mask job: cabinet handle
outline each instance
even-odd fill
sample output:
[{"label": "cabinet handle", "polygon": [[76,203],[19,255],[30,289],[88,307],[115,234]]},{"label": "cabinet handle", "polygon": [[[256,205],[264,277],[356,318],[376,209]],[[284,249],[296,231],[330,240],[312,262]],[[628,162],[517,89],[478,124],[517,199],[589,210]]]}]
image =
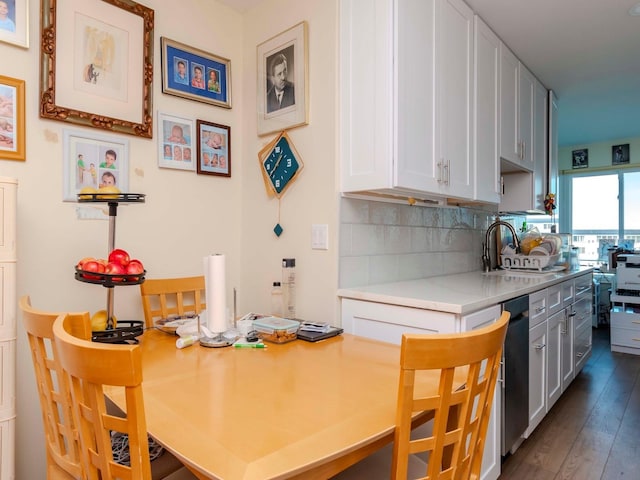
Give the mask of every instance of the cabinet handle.
[{"label": "cabinet handle", "polygon": [[581,351],[581,353],[577,353],[576,357],[579,358],[580,358],[584,355]]},{"label": "cabinet handle", "polygon": [[538,344],[534,346],[535,350],[541,350],[546,347],[546,344]]},{"label": "cabinet handle", "polygon": [[526,142],[523,141],[522,144],[522,159],[523,161],[526,157]]},{"label": "cabinet handle", "polygon": [[640,324],[640,321],[633,321],[630,323],[636,324]]},{"label": "cabinet handle", "polygon": [[545,311],[545,307],[544,306],[540,306],[536,308],[536,313],[540,313]]},{"label": "cabinet handle", "polygon": [[445,185],[449,185],[450,173],[449,171],[450,167],[450,160],[444,160],[441,162],[442,166],[442,170],[441,177],[442,179],[440,183],[444,184]]},{"label": "cabinet handle", "polygon": [[633,342],[634,341],[640,342],[640,338],[632,338]]},{"label": "cabinet handle", "polygon": [[446,176],[446,184],[449,185],[450,185],[450,175],[451,169],[450,160],[451,159],[447,160],[446,171],[447,175]]},{"label": "cabinet handle", "polygon": [[438,177],[437,182],[438,184],[442,184],[443,182],[443,162],[441,159],[441,161],[437,163],[438,169]]}]

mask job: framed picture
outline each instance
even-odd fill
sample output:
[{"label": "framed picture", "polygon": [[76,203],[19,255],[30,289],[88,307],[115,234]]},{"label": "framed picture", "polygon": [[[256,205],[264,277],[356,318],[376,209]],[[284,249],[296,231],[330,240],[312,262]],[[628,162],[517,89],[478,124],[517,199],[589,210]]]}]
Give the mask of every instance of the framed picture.
[{"label": "framed picture", "polygon": [[621,145],[616,145],[612,146],[612,165],[629,164],[630,162],[630,144],[623,144]]},{"label": "framed picture", "polygon": [[[29,0],[0,0],[0,41],[26,48],[29,46],[29,16],[28,14]],[[3,12],[3,6],[6,11]]]},{"label": "framed picture", "polygon": [[257,85],[258,118],[257,125],[258,135],[263,135],[306,124],[308,123],[308,77],[307,22],[302,22],[257,46]]},{"label": "framed picture", "polygon": [[0,75],[0,159],[24,161],[25,157],[25,81]]},{"label": "framed picture", "polygon": [[194,139],[194,124],[193,120],[158,112],[158,125],[159,167],[194,171],[195,169],[193,137]]},{"label": "framed picture", "polygon": [[588,168],[588,149],[581,149],[577,150],[572,150],[572,169],[584,168]]},{"label": "framed picture", "polygon": [[40,117],[149,138],[153,136],[152,86],[153,70],[153,37],[154,11],[131,0],[94,0],[72,1],[42,0],[41,36],[42,40],[41,53]]},{"label": "framed picture", "polygon": [[230,60],[206,52],[163,37],[161,41],[162,59],[162,92],[226,108],[231,108],[231,93]]},{"label": "framed picture", "polygon": [[197,174],[215,175],[231,177],[231,140],[230,127],[213,123],[207,122],[203,120],[197,120]]},{"label": "framed picture", "polygon": [[128,192],[129,186],[129,143],[126,137],[104,134],[96,134],[78,130],[64,129],[63,154],[63,170],[64,174],[63,185],[63,201],[77,202],[77,195],[82,188],[89,187],[97,189],[103,186],[115,185],[124,193]]}]

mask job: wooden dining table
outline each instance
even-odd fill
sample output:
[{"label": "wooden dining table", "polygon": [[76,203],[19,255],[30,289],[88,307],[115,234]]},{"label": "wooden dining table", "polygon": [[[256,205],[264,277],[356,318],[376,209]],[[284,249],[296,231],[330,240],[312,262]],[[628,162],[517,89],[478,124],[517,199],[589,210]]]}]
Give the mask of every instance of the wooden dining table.
[{"label": "wooden dining table", "polygon": [[[181,349],[176,348],[176,336],[152,329],[146,331],[139,339],[143,354],[143,391],[148,433],[201,479],[250,480],[297,478],[328,478],[393,441],[399,372],[400,346],[346,334],[315,343],[298,340],[282,344],[266,343],[266,349],[225,347],[209,348],[197,344]],[[420,394],[436,393],[438,381],[437,373],[429,372],[419,378]],[[110,386],[105,393],[119,406],[124,408],[123,391]],[[415,418],[416,425],[426,420],[423,415]]]}]

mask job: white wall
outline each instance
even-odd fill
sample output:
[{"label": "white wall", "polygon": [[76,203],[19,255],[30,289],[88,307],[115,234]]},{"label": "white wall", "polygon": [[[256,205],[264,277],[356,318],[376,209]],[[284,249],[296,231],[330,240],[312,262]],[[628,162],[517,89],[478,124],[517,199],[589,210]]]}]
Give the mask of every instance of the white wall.
[{"label": "white wall", "polygon": [[[147,195],[147,203],[118,208],[116,245],[126,249],[143,261],[150,277],[201,274],[202,257],[213,251],[227,254],[227,285],[241,286],[242,247],[240,240],[245,169],[255,169],[255,151],[245,150],[246,139],[243,120],[245,108],[255,108],[252,101],[245,106],[244,67],[252,61],[244,59],[242,15],[212,0],[182,0],[177,9],[175,3],[164,0],[142,0],[155,11],[153,109],[192,119],[198,118],[230,126],[232,134],[232,178],[197,175],[197,173],[158,168],[155,132],[153,140],[127,136],[130,143],[130,191]],[[108,221],[76,219],[75,204],[62,202],[62,150],[63,128],[77,128],[67,123],[40,119],[38,115],[39,103],[39,0],[30,0],[30,49],[24,49],[0,43],[0,74],[26,80],[26,113],[27,119],[26,162],[0,160],[0,175],[18,178],[18,295],[29,294],[35,307],[50,310],[99,310],[106,306],[106,289],[74,281],[73,266],[81,256],[106,256]],[[161,93],[160,44],[161,35],[231,59],[233,109],[229,110]],[[17,360],[17,479],[45,479],[45,461],[41,417],[32,366],[24,331],[18,321]],[[119,318],[142,319],[138,287],[123,287],[115,290],[115,313]],[[100,133],[104,131],[84,128],[87,132]],[[253,295],[241,287],[247,299]]]}]

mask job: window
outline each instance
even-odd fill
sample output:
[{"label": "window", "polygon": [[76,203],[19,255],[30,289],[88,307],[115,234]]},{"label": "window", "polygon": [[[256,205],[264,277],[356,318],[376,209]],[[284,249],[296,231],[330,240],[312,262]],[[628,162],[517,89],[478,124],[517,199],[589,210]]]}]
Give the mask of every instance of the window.
[{"label": "window", "polygon": [[607,262],[609,248],[617,247],[632,250],[640,246],[640,171],[618,170],[604,172],[567,175],[563,179],[563,199],[567,199],[567,204],[562,207],[561,231],[571,232],[573,245],[579,247],[579,260],[583,265],[598,266]]}]

